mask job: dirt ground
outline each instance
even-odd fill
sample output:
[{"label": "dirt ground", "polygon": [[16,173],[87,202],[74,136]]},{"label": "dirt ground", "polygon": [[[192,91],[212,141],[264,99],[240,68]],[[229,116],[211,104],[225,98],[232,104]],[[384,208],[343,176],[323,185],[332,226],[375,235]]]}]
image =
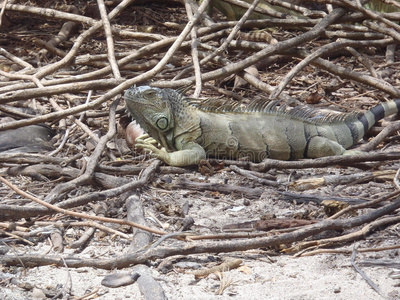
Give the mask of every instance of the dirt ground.
[{"label": "dirt ground", "polygon": [[[398,269],[388,266],[373,267],[362,265],[367,260],[379,261],[384,260],[398,261],[399,249],[374,252],[357,252],[355,263],[378,288],[383,297],[379,296],[351,264],[352,249],[379,248],[398,244],[399,234],[398,223],[380,230],[359,241],[330,249],[330,251],[340,250],[346,253],[326,253],[302,257],[296,257],[292,255],[279,254],[279,249],[258,249],[228,253],[209,253],[194,255],[180,255],[149,262],[151,274],[161,285],[168,299],[333,299],[398,299],[400,295],[400,282],[390,274]],[[229,182],[263,189],[264,193],[259,198],[251,199],[239,195],[210,192],[197,192],[181,189],[167,190],[149,186],[142,195],[142,202],[149,225],[157,226],[152,216],[157,215],[162,224],[168,224],[171,231],[180,226],[179,209],[189,202],[188,215],[196,221],[191,230],[202,234],[223,232],[224,225],[242,223],[272,216],[277,219],[290,218],[320,218],[325,216],[323,208],[315,203],[298,203],[281,199],[274,188],[263,187],[245,178],[239,179],[237,175],[230,171],[222,171],[206,179],[211,182]],[[122,270],[105,270],[87,267],[73,268],[58,266],[42,266],[33,268],[11,267],[2,267],[2,280],[14,278],[28,285],[2,284],[0,292],[1,299],[33,299],[36,295],[51,294],[57,291],[68,290],[73,299],[97,290],[93,299],[144,299],[136,283],[116,288],[110,288],[100,285],[106,275],[117,273],[135,273],[136,265]],[[88,246],[81,251],[65,247],[63,256],[76,255],[83,258],[109,258],[118,256],[129,251],[129,241],[117,237],[103,236],[97,233]],[[229,259],[241,259],[242,263],[239,268],[223,272],[221,278],[214,274],[198,279],[191,273],[196,270],[209,268]],[[376,190],[383,191],[392,189],[391,184],[369,182],[352,186],[336,186],[335,189],[342,189],[342,196],[346,194],[361,195],[366,189],[371,193]],[[58,256],[48,239],[32,247],[14,245],[9,254],[16,253]],[[66,242],[83,233],[82,228],[75,228],[66,229],[65,236]],[[306,194],[324,195],[332,191],[332,187],[323,187]],[[318,170],[298,171],[297,177],[315,176]],[[329,173],[349,174],[356,171],[350,167],[343,170],[329,169]],[[206,180],[197,172],[191,172],[183,175],[191,179]],[[167,239],[162,245],[176,246],[186,243]],[[163,214],[158,210],[163,204],[169,207],[170,215]],[[160,175],[163,180],[168,176],[174,182],[182,175]],[[338,235],[336,232],[324,232],[319,238]],[[282,172],[275,172],[281,180],[289,175]],[[166,260],[170,262],[167,268],[158,268]],[[226,285],[221,295],[217,295],[221,285]],[[164,206],[164,213],[168,211]]]},{"label": "dirt ground", "polygon": [[[221,295],[216,295],[222,282],[214,276],[199,280],[195,280],[193,275],[183,273],[183,269],[175,266],[174,271],[167,274],[161,274],[156,271],[152,271],[152,275],[162,286],[168,299],[300,299],[304,300],[325,299],[400,299],[399,281],[388,277],[389,268],[362,268],[371,280],[375,283],[386,298],[379,296],[354,269],[350,264],[349,256],[340,254],[326,254],[310,257],[295,258],[287,256],[274,257],[272,262],[264,253],[250,252],[230,254],[230,257],[238,257],[242,259],[247,271],[233,270],[224,273],[224,280],[232,281]],[[66,269],[46,266],[28,269],[23,276],[24,280],[36,286],[39,290],[53,289],[60,284],[71,285],[72,295],[81,296],[98,288],[96,299],[144,299],[136,284],[113,289],[101,286],[101,282],[104,276],[116,271],[95,270],[91,268]],[[25,292],[20,288],[3,286],[0,292],[1,299],[34,299],[35,293],[40,295],[39,291]],[[183,261],[188,262],[194,261],[196,265],[201,266],[195,261],[207,259],[201,256],[194,258],[188,257]],[[133,272],[134,268],[127,268],[123,272]],[[359,255],[358,259],[362,259],[364,255]]]}]

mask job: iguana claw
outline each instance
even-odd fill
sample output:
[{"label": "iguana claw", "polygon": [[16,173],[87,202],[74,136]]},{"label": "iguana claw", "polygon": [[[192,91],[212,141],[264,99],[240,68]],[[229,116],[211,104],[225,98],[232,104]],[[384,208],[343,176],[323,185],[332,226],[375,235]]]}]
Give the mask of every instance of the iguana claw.
[{"label": "iguana claw", "polygon": [[159,159],[164,160],[167,154],[167,152],[164,147],[160,149],[155,146],[155,145],[159,146],[158,142],[147,134],[144,134],[135,139],[135,148],[140,150],[144,150],[146,153],[150,153],[152,157],[158,158]]},{"label": "iguana claw", "polygon": [[143,142],[155,145],[158,145],[158,143],[155,139],[151,137],[146,133],[144,134],[143,134],[139,136],[135,139],[135,144],[139,143],[143,143]]}]

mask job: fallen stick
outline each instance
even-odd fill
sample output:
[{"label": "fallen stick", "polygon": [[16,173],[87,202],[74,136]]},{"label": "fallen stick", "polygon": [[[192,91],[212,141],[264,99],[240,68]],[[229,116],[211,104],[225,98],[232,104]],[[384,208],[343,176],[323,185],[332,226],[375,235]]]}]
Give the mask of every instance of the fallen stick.
[{"label": "fallen stick", "polygon": [[104,269],[125,268],[133,265],[146,263],[150,260],[154,260],[164,258],[175,255],[188,255],[204,253],[216,253],[242,251],[253,249],[271,247],[303,240],[308,237],[314,236],[322,232],[329,230],[342,230],[355,227],[364,224],[369,223],[400,208],[400,197],[396,201],[381,208],[376,209],[366,214],[346,219],[332,220],[328,219],[316,224],[310,225],[291,232],[278,235],[249,239],[229,241],[199,243],[201,242],[190,243],[183,246],[179,245],[174,247],[157,247],[141,255],[130,252],[115,258],[90,259],[70,256],[65,258],[58,256],[54,256],[20,255],[16,256],[10,255],[5,255],[0,258],[0,262],[5,266],[18,265],[22,264],[27,267],[33,267],[53,264],[59,266],[64,266],[64,260],[70,268],[89,267],[94,267]]}]

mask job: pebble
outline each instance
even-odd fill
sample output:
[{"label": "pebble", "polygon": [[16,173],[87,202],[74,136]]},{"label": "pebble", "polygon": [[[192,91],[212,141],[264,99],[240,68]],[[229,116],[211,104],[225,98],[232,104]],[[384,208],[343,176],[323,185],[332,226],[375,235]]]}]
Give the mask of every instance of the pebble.
[{"label": "pebble", "polygon": [[32,291],[32,297],[36,299],[46,299],[46,296],[42,290],[37,288],[34,288]]},{"label": "pebble", "polygon": [[334,293],[340,293],[341,292],[341,288],[339,287],[335,288],[334,289]]}]

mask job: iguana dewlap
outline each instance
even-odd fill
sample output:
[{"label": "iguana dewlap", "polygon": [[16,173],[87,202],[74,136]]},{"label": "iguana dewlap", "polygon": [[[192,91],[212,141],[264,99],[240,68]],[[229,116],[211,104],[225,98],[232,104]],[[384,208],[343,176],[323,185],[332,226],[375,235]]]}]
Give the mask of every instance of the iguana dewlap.
[{"label": "iguana dewlap", "polygon": [[[275,101],[269,102],[262,100],[253,102],[246,107],[228,102],[223,103],[219,107],[209,101],[204,104],[196,104],[195,99],[184,97],[183,92],[170,89],[162,89],[145,86],[128,88],[124,96],[128,112],[153,139],[136,139],[136,147],[149,150],[156,157],[173,166],[184,166],[197,164],[208,156],[236,159],[247,156],[251,161],[259,162],[266,158],[285,160],[303,158],[315,158],[333,155],[341,155],[350,147],[360,140],[369,129],[379,120],[387,116],[397,113],[400,109],[400,99],[383,103],[376,106],[362,114],[333,114],[319,113],[312,109],[304,108],[295,108],[288,111],[287,107]],[[155,140],[161,145],[162,149],[157,148]]]}]

